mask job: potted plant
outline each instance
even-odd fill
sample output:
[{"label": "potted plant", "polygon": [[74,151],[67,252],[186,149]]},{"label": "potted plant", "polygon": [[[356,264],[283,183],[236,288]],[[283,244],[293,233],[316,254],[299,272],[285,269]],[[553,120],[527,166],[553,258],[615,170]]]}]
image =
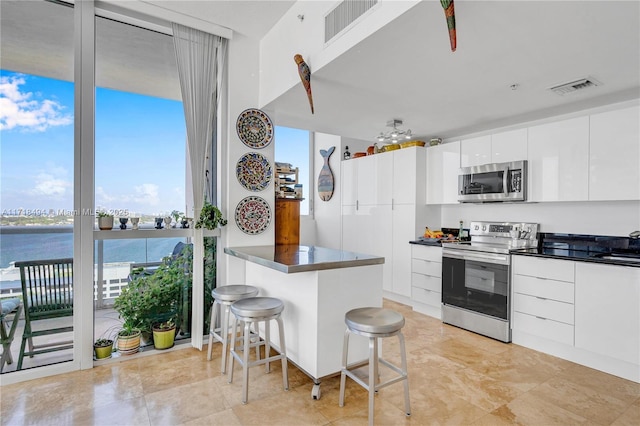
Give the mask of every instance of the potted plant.
[{"label": "potted plant", "polygon": [[126,321],[125,321],[121,329],[117,335],[117,348],[119,352],[123,355],[128,355],[136,353],[139,351],[141,338],[141,331],[132,324]]},{"label": "potted plant", "polygon": [[155,349],[166,349],[171,348],[174,344],[176,329],[175,322],[171,319],[163,322],[157,323],[153,325],[153,340]]},{"label": "potted plant", "polygon": [[110,358],[113,350],[113,345],[114,341],[112,339],[102,338],[98,338],[94,343],[94,347],[95,359],[97,360]]},{"label": "potted plant", "polygon": [[113,227],[114,220],[114,216],[113,215],[103,211],[99,212],[98,213],[98,226],[100,230],[111,230]]},{"label": "potted plant", "polygon": [[172,227],[176,227],[178,223],[180,220],[181,216],[183,216],[183,213],[176,210],[173,210],[170,215],[173,219],[173,222]]},{"label": "potted plant", "polygon": [[200,213],[200,216],[198,220],[195,225],[196,228],[205,228],[211,230],[216,228],[219,226],[225,226],[228,221],[224,219],[221,212],[218,208],[207,201],[205,201]]}]

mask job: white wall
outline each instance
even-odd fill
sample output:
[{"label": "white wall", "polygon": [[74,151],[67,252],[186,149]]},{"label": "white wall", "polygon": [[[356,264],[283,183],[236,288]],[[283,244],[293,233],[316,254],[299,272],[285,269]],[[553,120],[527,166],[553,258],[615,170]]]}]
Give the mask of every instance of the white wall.
[{"label": "white wall", "polygon": [[609,202],[557,202],[535,203],[502,203],[451,205],[443,205],[441,227],[458,227],[459,220],[463,220],[466,228],[470,221],[511,221],[520,222],[524,221],[540,223],[540,232],[567,233],[601,235],[626,236],[632,231],[640,229],[640,201],[621,201]]},{"label": "white wall", "polygon": [[336,148],[334,152],[330,157],[329,164],[334,176],[334,192],[330,201],[324,201],[320,199],[316,191],[314,191],[314,202],[315,210],[314,215],[316,227],[316,234],[315,245],[328,248],[341,249],[341,234],[342,230],[341,209],[341,190],[340,186],[341,178],[340,167],[342,155],[341,146],[341,138],[338,136],[320,133],[315,133],[314,138],[314,147],[313,178],[312,183],[317,187],[318,176],[323,166],[324,162],[323,157],[318,153],[322,149],[328,149],[333,146]]},{"label": "white wall", "polygon": [[[300,82],[293,56],[300,53],[313,71],[317,71],[358,43],[363,40],[419,3],[417,0],[396,0],[394,1],[381,1],[355,21],[351,27],[325,45],[324,40],[324,17],[340,2],[336,1],[297,1],[269,32],[262,38],[260,46],[260,105],[266,105]],[[303,20],[298,19],[298,15],[305,15]]]}]

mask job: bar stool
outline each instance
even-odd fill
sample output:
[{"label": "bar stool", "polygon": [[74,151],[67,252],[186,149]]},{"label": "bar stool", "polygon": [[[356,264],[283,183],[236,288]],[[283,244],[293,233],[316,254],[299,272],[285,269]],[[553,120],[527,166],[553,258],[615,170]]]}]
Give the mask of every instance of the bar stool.
[{"label": "bar stool", "polygon": [[[223,344],[222,350],[221,373],[225,375],[227,362],[229,326],[229,314],[231,304],[242,299],[257,296],[259,291],[256,287],[248,285],[228,285],[215,288],[211,291],[214,299],[210,323],[210,330],[207,359],[211,361],[212,355],[212,348],[214,338]],[[215,324],[219,310],[221,314],[221,326],[215,329]],[[236,333],[236,327],[234,325],[233,332],[235,338]]]},{"label": "bar stool", "polygon": [[[347,328],[344,336],[339,403],[340,408],[344,406],[346,376],[350,377],[369,392],[369,411],[368,415],[369,425],[373,425],[374,413],[374,396],[377,391],[382,388],[400,381],[404,381],[405,414],[410,417],[410,407],[407,365],[404,341],[404,337],[401,331],[405,323],[404,317],[399,313],[390,309],[369,307],[350,310],[345,314],[345,321]],[[368,362],[369,372],[369,384],[366,383],[349,370],[347,365],[349,337],[351,333],[369,338],[369,358]],[[378,354],[378,338],[390,337],[398,335],[400,347],[402,368],[401,369],[385,360]],[[379,362],[401,375],[393,378],[383,383],[379,383],[378,364]],[[362,366],[361,361],[357,366]]]},{"label": "bar stool", "polygon": [[[284,390],[288,390],[288,372],[283,323],[280,313],[285,309],[282,301],[276,298],[268,297],[253,297],[239,300],[233,303],[230,309],[234,315],[232,328],[235,330],[238,321],[244,322],[243,333],[242,358],[238,353],[237,343],[238,339],[234,339],[230,353],[229,366],[229,378],[228,383],[232,383],[233,379],[234,359],[237,359],[243,368],[242,403],[246,405],[248,398],[248,368],[266,363],[266,373],[270,372],[269,362],[280,359],[282,363],[283,380]],[[263,342],[258,341],[257,346],[265,345],[265,358],[249,362],[250,342],[250,325],[255,323],[258,331],[258,325],[260,321],[265,321],[265,338]],[[280,351],[278,355],[270,356],[270,320],[276,320],[279,328]]]}]

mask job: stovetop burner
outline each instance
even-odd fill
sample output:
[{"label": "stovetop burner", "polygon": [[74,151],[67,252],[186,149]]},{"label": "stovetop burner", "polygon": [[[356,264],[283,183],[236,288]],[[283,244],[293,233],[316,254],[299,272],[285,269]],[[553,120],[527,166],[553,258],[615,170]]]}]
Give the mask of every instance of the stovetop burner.
[{"label": "stovetop burner", "polygon": [[499,253],[508,253],[514,249],[530,248],[537,247],[538,242],[537,237],[539,224],[535,223],[513,222],[480,222],[472,221],[470,225],[470,231],[471,241],[455,242],[446,244],[447,248]]}]

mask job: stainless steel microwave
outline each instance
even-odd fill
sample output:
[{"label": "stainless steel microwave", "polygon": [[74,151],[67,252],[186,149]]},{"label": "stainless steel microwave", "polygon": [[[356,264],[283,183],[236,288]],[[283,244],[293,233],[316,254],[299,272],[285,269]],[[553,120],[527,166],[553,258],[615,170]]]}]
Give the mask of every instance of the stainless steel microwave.
[{"label": "stainless steel microwave", "polygon": [[524,160],[515,162],[503,163],[495,163],[461,168],[458,180],[458,201],[465,203],[475,202],[526,201],[527,174],[527,162]]}]

